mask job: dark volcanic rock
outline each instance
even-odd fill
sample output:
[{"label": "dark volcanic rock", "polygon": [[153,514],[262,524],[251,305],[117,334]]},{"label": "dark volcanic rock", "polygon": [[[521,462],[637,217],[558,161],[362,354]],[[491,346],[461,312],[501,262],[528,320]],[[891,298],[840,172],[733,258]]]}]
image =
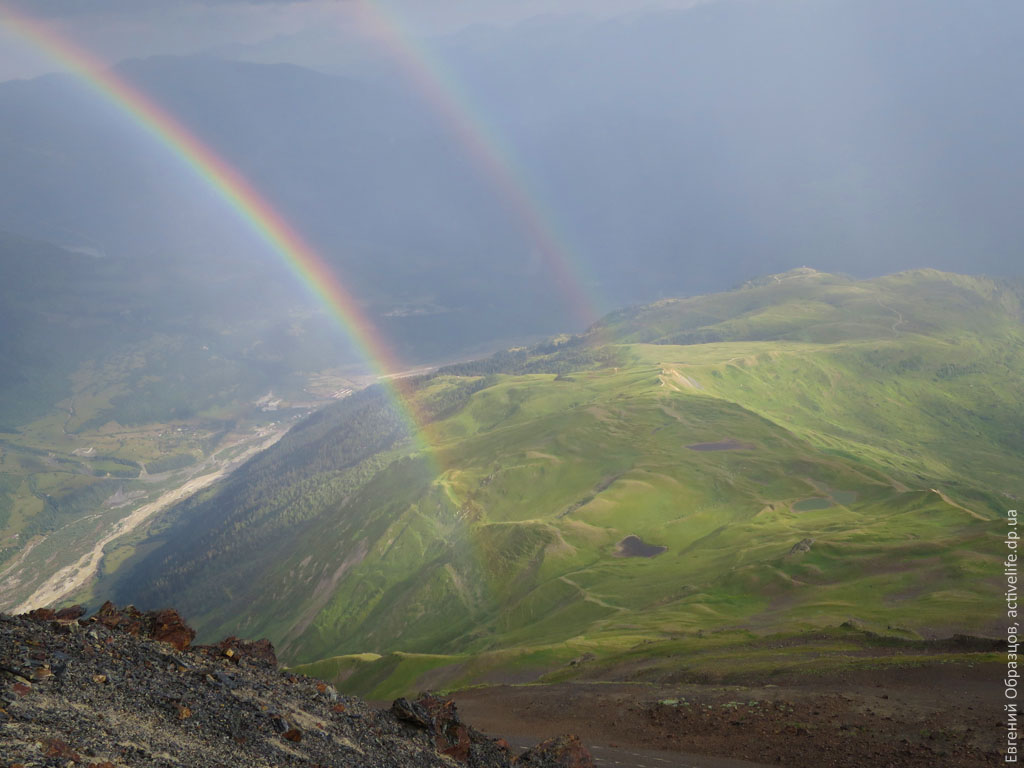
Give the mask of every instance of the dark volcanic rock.
[{"label": "dark volcanic rock", "polygon": [[429,716],[422,708],[410,702],[404,697],[395,700],[392,705],[392,713],[400,720],[422,728],[430,728],[431,724]]},{"label": "dark volcanic rock", "polygon": [[152,617],[144,614],[131,605],[127,606],[122,610],[108,601],[103,604],[95,615],[91,619],[110,629],[118,629],[133,635],[148,634],[145,631],[151,623]]},{"label": "dark volcanic rock", "polygon": [[[104,603],[95,615],[88,620],[98,623],[111,630],[117,630],[157,640],[169,644],[178,650],[184,650],[189,647],[196,634],[194,630],[188,626],[176,611],[169,609],[159,611],[141,612],[131,605],[121,609],[109,601]],[[61,614],[67,613],[69,620],[75,620],[86,612],[79,605],[58,613],[56,619],[63,620]],[[33,619],[33,613],[28,616]]]},{"label": "dark volcanic rock", "polygon": [[577,736],[563,736],[547,740],[527,751],[515,761],[517,766],[527,766],[539,768],[594,768],[594,762],[589,752]]},{"label": "dark volcanic rock", "polygon": [[322,681],[278,671],[269,641],[247,642],[232,637],[214,646],[188,647],[195,634],[174,611],[143,612],[106,603],[95,616],[80,623],[82,612],[61,615],[45,610],[15,617],[0,614],[0,766],[91,766],[97,768],[225,768],[237,766],[313,768],[451,768],[454,760],[473,768],[511,768],[518,765],[582,768],[593,764],[575,736],[540,745],[517,761],[506,742],[489,738],[461,721],[451,700],[429,695],[395,702],[391,710],[377,711],[358,699],[342,695]]},{"label": "dark volcanic rock", "polygon": [[78,619],[85,615],[86,611],[85,607],[81,605],[74,605],[57,611],[55,615],[55,619],[62,622],[69,621],[73,621]]},{"label": "dark volcanic rock", "polygon": [[197,633],[183,621],[176,611],[167,609],[159,612],[154,615],[150,636],[159,641],[168,643],[180,651],[188,648]]},{"label": "dark volcanic rock", "polygon": [[31,619],[39,622],[52,620],[56,618],[56,614],[53,610],[45,608],[37,608],[28,613],[27,616]]},{"label": "dark volcanic rock", "polygon": [[472,741],[470,729],[459,718],[454,701],[426,694],[411,703],[403,698],[395,701],[392,706],[392,712],[398,719],[427,730],[433,736],[435,745],[438,751],[464,763],[468,760]]},{"label": "dark volcanic rock", "polygon": [[262,639],[254,641],[247,641],[231,636],[212,646],[201,646],[205,649],[215,651],[237,663],[240,659],[244,658],[263,663],[276,668],[278,664],[274,647],[268,639]]}]

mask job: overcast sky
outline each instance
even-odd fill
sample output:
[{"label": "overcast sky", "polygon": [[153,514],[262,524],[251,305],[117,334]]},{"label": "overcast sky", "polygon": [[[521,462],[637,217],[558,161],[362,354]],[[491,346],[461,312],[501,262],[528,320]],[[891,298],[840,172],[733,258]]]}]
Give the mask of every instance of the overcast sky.
[{"label": "overcast sky", "polygon": [[[427,36],[447,33],[472,24],[508,24],[546,13],[583,13],[606,16],[654,6],[693,6],[702,0],[501,0],[311,0],[0,0],[0,5],[46,20],[55,30],[112,63],[121,59],[160,54],[191,54],[209,52],[234,44],[252,44],[275,37],[313,30],[336,29],[341,40],[348,35],[364,37],[372,34],[363,21],[366,4],[383,11],[413,32]],[[0,25],[0,80],[31,77],[55,70],[56,65]]]}]

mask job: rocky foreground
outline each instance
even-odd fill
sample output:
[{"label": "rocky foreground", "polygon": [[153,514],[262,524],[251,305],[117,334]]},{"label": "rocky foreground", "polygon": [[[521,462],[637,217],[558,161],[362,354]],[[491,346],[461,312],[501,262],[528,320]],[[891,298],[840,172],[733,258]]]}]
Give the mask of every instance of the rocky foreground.
[{"label": "rocky foreground", "polygon": [[594,765],[587,750],[572,736],[551,739],[516,757],[505,741],[492,739],[461,722],[451,700],[425,695],[414,701],[398,699],[388,711],[377,711],[358,699],[345,696],[321,681],[279,670],[269,641],[249,643],[231,637],[214,646],[191,646],[195,634],[174,611],[141,613],[130,607],[122,610],[108,603],[89,619],[79,607],[56,612],[41,609],[21,616],[0,615],[0,768],[43,766],[107,768],[191,768],[283,766],[385,768],[451,767],[457,763],[476,768],[587,768]]}]

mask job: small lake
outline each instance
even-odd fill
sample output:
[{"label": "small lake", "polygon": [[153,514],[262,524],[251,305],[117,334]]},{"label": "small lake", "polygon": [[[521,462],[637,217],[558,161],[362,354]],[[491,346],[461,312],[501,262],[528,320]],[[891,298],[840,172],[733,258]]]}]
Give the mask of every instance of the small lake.
[{"label": "small lake", "polygon": [[715,442],[697,443],[686,446],[688,449],[696,451],[719,451],[742,450],[752,450],[756,449],[755,444],[743,442],[733,439],[726,440]]},{"label": "small lake", "polygon": [[833,506],[832,500],[825,498],[812,498],[799,501],[793,504],[792,508],[794,512],[821,510],[827,509]]},{"label": "small lake", "polygon": [[618,557],[636,557],[651,558],[661,554],[667,550],[666,546],[653,545],[646,542],[639,537],[634,535],[630,535],[618,542],[618,548],[615,554]]}]

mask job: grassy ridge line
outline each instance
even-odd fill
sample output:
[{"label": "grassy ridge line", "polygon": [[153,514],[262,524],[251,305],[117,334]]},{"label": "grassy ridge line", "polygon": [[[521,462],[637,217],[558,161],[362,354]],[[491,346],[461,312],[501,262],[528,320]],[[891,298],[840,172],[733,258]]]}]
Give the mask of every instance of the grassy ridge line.
[{"label": "grassy ridge line", "polygon": [[[640,358],[659,362],[670,377],[681,374],[698,383],[704,393],[739,403],[748,410],[783,426],[825,451],[856,461],[902,485],[919,486],[925,480],[948,485],[961,504],[985,511],[988,516],[1001,514],[1012,489],[1013,467],[1024,446],[1024,421],[1012,392],[1004,383],[1024,377],[1024,358],[1018,345],[995,353],[987,349],[970,350],[969,343],[937,343],[927,340],[851,343],[827,347],[792,345],[782,351],[770,343],[726,343],[705,345],[695,357],[692,347],[643,346],[634,348]],[[954,365],[966,372],[953,377],[945,373]],[[966,434],[968,440],[952,440],[949,436]]]},{"label": "grassy ridge line", "polygon": [[334,657],[293,667],[294,671],[334,682],[344,690],[361,690],[370,699],[387,700],[421,690],[452,690],[480,685],[507,684],[546,684],[570,681],[629,681],[639,683],[675,683],[696,682],[737,685],[774,680],[838,679],[844,674],[866,669],[906,668],[939,664],[968,665],[994,663],[1005,659],[995,644],[970,639],[930,641],[871,633],[848,624],[809,632],[763,634],[725,630],[658,641],[643,639],[630,646],[627,637],[616,643],[596,643],[577,640],[550,646],[526,646],[483,653],[453,655],[394,653],[386,655],[358,654]]}]

